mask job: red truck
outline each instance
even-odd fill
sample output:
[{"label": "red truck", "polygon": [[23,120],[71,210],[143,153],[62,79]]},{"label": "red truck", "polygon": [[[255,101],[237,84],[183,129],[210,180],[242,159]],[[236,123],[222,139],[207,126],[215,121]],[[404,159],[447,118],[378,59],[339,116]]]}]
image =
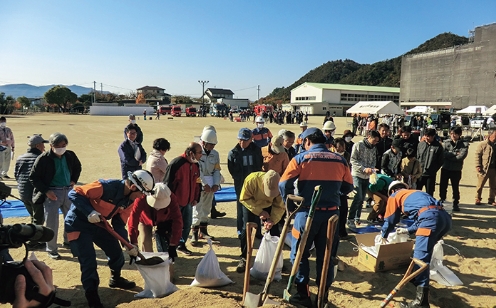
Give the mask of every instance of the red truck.
[{"label": "red truck", "polygon": [[196,117],[197,115],[197,111],[195,107],[187,107],[185,111],[186,112],[186,116],[189,117]]},{"label": "red truck", "polygon": [[172,116],[181,116],[182,110],[181,111],[181,106],[179,105],[176,105],[172,106]]},{"label": "red truck", "polygon": [[264,112],[269,113],[273,112],[274,109],[272,105],[257,105],[254,107],[254,111],[257,116],[261,115]]},{"label": "red truck", "polygon": [[159,106],[157,112],[158,112],[162,115],[171,114],[172,112],[172,107],[170,106]]}]

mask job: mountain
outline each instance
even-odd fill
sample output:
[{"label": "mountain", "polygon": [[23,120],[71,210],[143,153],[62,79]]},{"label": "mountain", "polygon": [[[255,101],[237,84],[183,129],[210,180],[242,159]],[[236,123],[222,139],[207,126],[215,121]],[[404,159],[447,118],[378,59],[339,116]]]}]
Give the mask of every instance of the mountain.
[{"label": "mountain", "polygon": [[[399,87],[401,74],[401,55],[395,58],[382,61],[371,64],[360,64],[350,59],[330,61],[310,71],[288,87],[275,88],[264,100],[267,104],[271,101],[283,100],[285,102],[289,101],[291,90],[305,82],[328,83],[356,85],[382,86],[391,87]],[[416,48],[409,51],[404,55],[427,52],[451,47],[468,43],[468,38],[450,33],[443,33],[425,42]]]},{"label": "mountain", "polygon": [[[45,93],[51,88],[56,85],[35,86],[27,84],[8,84],[6,85],[0,85],[0,92],[4,92],[6,97],[10,95],[15,98],[22,96],[30,98],[36,98],[43,97]],[[79,96],[83,94],[87,94],[93,91],[93,88],[89,88],[76,85],[65,86],[71,90],[71,91]]]}]

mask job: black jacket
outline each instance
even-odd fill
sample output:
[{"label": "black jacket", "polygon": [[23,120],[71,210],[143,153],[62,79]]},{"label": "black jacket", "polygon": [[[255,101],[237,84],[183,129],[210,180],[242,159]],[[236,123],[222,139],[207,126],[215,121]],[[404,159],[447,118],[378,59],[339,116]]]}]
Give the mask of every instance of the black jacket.
[{"label": "black jacket", "polygon": [[382,157],[385,152],[390,149],[393,141],[391,138],[387,137],[385,138],[381,138],[381,139],[376,145],[377,152],[376,155],[376,168],[380,170],[381,168],[382,161]]},{"label": "black jacket", "polygon": [[17,158],[16,162],[14,175],[16,180],[18,184],[18,189],[19,195],[22,200],[27,200],[31,202],[34,188],[29,180],[29,176],[32,168],[38,156],[43,153],[39,149],[35,148],[29,148],[27,152]]},{"label": "black jacket", "polygon": [[443,143],[444,156],[444,160],[442,168],[446,170],[455,171],[462,171],[463,167],[463,160],[467,157],[468,153],[468,144],[461,140],[459,140],[455,143],[450,139],[446,139]]},{"label": "black jacket", "polygon": [[228,156],[228,168],[231,175],[234,181],[234,185],[239,188],[242,187],[244,180],[249,174],[253,172],[262,171],[263,158],[261,148],[253,143],[249,143],[251,144],[245,149],[243,151],[238,143],[229,153]]},{"label": "black jacket", "polygon": [[438,170],[442,167],[444,158],[443,147],[439,142],[435,140],[430,145],[425,141],[420,142],[417,149],[417,158],[422,168],[422,175],[429,176],[435,176]]},{"label": "black jacket", "polygon": [[[31,183],[34,187],[33,194],[33,203],[38,204],[44,202],[47,190],[49,191],[50,184],[55,175],[55,164],[54,159],[58,157],[50,149],[49,151],[42,153],[36,160],[31,170],[29,177]],[[76,183],[78,181],[82,168],[80,161],[73,151],[67,150],[63,155],[66,159],[66,160],[70,174],[70,181]]]}]

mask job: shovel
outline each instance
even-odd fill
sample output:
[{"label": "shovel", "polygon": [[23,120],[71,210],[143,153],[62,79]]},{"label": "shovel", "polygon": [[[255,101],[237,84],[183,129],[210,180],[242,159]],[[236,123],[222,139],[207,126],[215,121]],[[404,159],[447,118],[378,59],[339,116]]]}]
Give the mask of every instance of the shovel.
[{"label": "shovel", "polygon": [[[100,216],[101,221],[98,223],[96,225],[106,230],[114,237],[118,240],[128,249],[132,249],[135,247],[131,244],[114,230],[103,216]],[[138,257],[141,259],[135,263],[142,265],[154,265],[159,264],[164,262],[165,261],[161,258],[157,256],[152,257],[147,259],[138,251]]]},{"label": "shovel", "polygon": [[[250,285],[250,271],[252,254],[255,236],[254,230],[256,230],[258,226],[256,223],[251,222],[247,222],[246,225],[247,252],[245,270],[244,278],[243,297],[243,305],[246,307],[253,307],[248,303],[252,303],[254,299],[254,294],[248,292]],[[253,306],[256,307],[258,306]]]},{"label": "shovel", "polygon": [[[428,269],[428,265],[422,261],[416,258],[412,258],[412,260],[405,274],[402,279],[389,294],[383,301],[380,306],[382,308],[386,306],[389,303],[399,290],[400,290],[411,280],[427,269]],[[412,273],[413,268],[416,263],[420,268],[416,270],[416,271]]]},{"label": "shovel", "polygon": [[291,220],[301,207],[304,201],[303,197],[292,195],[288,195],[287,199],[293,201],[295,205],[295,209],[290,212],[287,206],[288,202],[287,200],[286,205],[286,219],[282,229],[278,245],[275,251],[274,257],[269,270],[264,287],[263,291],[258,295],[251,293],[247,293],[246,300],[245,298],[244,306],[248,308],[255,308],[261,306],[262,301],[264,305],[279,305],[280,303],[272,300],[268,298],[269,289],[274,277],[278,261],[282,252],[284,245],[285,239]]},{"label": "shovel", "polygon": [[288,282],[287,286],[283,292],[283,299],[288,302],[291,296],[290,292],[298,270],[301,259],[302,258],[308,237],[309,232],[313,221],[313,217],[315,212],[315,208],[320,199],[321,193],[322,193],[321,186],[317,184],[313,193],[310,207],[304,230],[302,234],[300,234],[300,241],[296,255]]},{"label": "shovel", "polygon": [[339,219],[338,215],[334,215],[328,220],[327,231],[327,237],[326,248],[323,261],[323,265],[318,292],[318,296],[317,305],[318,308],[324,308],[324,298],[327,294],[325,288],[327,280],[327,275],[332,252],[332,249],[336,228]]}]

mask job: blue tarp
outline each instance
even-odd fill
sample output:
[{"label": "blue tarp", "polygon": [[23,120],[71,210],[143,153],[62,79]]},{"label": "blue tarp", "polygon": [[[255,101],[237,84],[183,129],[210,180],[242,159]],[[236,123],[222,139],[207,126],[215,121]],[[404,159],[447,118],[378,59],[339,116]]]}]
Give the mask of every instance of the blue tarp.
[{"label": "blue tarp", "polygon": [[[29,214],[25,207],[23,202],[14,199],[10,200],[10,199],[0,206],[0,210],[4,218],[19,217],[28,217]],[[226,202],[237,201],[236,196],[234,186],[230,186],[228,187],[224,187],[219,191],[215,193],[216,202]]]}]

